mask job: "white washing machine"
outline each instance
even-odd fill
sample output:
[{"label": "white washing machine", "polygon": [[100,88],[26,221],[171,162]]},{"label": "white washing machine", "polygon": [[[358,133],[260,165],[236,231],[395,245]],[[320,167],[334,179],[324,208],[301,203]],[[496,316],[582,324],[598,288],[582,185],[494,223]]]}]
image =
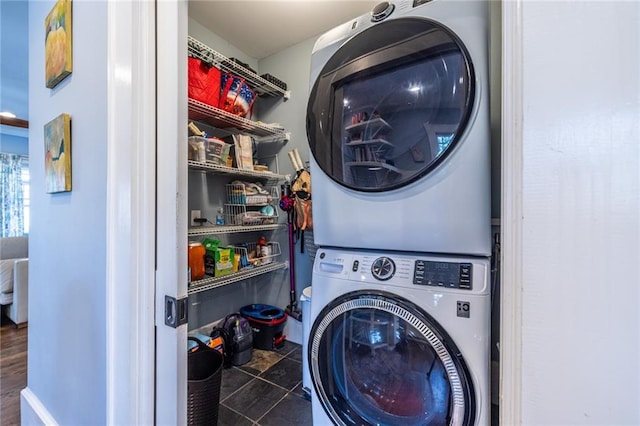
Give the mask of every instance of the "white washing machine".
[{"label": "white washing machine", "polygon": [[371,12],[335,28],[320,37],[314,47],[311,60],[311,88],[307,110],[307,133],[311,154],[311,169],[313,180],[313,211],[315,244],[321,246],[382,249],[489,256],[491,251],[490,220],[490,141],[488,67],[488,2],[480,0],[398,0],[381,3]]},{"label": "white washing machine", "polygon": [[490,264],[486,258],[466,258],[408,253],[326,249],[320,248],[317,253],[313,272],[311,310],[312,328],[310,333],[307,353],[312,384],[312,412],[314,425],[481,425],[488,425],[490,420]]}]

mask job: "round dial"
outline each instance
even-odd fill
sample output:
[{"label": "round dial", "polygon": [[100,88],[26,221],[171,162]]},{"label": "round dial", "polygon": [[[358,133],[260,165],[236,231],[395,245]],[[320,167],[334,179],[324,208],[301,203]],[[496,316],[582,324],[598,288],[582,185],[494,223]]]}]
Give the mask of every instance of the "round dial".
[{"label": "round dial", "polygon": [[387,280],[393,277],[395,273],[396,268],[395,264],[391,258],[385,257],[380,257],[373,262],[371,269],[372,275],[377,279],[383,281]]},{"label": "round dial", "polygon": [[394,5],[387,1],[378,4],[374,7],[371,13],[371,22],[379,22],[383,20],[389,16],[393,11],[395,7]]}]

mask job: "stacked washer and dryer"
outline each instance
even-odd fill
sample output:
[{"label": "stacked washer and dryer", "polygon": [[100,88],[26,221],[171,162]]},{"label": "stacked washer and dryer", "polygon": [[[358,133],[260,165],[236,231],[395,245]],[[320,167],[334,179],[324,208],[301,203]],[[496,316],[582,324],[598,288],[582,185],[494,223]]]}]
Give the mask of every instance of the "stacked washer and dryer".
[{"label": "stacked washer and dryer", "polygon": [[434,0],[400,0],[381,3],[370,12],[321,35],[312,52],[310,97],[307,112],[307,133],[310,147],[313,184],[314,239],[317,246],[312,278],[311,325],[306,349],[314,425],[484,425],[490,422],[490,266],[491,244],[490,199],[490,149],[488,73],[488,3],[484,1]]}]

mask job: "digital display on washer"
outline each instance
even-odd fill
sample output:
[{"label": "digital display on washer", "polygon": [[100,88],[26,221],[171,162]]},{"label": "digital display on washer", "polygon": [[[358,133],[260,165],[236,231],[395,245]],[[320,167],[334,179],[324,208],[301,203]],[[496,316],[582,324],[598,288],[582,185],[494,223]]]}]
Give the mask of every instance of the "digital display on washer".
[{"label": "digital display on washer", "polygon": [[421,260],[416,260],[414,268],[413,280],[413,284],[452,288],[467,289],[472,289],[472,263],[466,263],[438,262]]}]

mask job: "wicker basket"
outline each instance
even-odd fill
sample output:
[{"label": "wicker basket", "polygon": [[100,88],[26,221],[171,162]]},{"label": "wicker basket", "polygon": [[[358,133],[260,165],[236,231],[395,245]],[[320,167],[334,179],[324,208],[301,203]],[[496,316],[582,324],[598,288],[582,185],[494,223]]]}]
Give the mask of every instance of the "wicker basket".
[{"label": "wicker basket", "polygon": [[190,425],[216,425],[218,420],[220,394],[222,370],[224,362],[224,358],[222,354],[216,350],[209,347],[198,339],[190,336],[188,339],[198,342],[198,349],[188,354],[187,424]]}]

